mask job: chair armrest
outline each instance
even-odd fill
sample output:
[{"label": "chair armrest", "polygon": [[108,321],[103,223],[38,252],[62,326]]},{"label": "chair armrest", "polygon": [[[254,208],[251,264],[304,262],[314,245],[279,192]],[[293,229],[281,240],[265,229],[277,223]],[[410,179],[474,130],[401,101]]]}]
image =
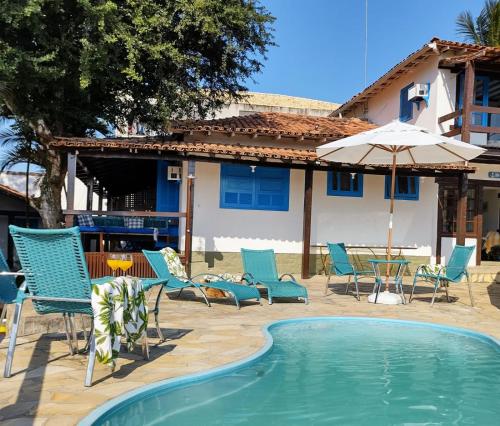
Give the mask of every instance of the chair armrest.
[{"label": "chair armrest", "polygon": [[293,276],[293,275],[286,273],[284,274],[283,274],[279,277],[279,281],[282,281],[283,278],[287,276],[291,278],[290,279],[294,282],[296,282],[296,280]]},{"label": "chair armrest", "polygon": [[0,271],[0,276],[22,276],[26,275],[21,271],[15,272],[2,271],[1,273]]},{"label": "chair armrest", "polygon": [[254,278],[252,274],[248,273],[244,273],[241,278],[241,282],[242,284],[245,280],[248,284],[249,285],[255,285],[256,283]]}]

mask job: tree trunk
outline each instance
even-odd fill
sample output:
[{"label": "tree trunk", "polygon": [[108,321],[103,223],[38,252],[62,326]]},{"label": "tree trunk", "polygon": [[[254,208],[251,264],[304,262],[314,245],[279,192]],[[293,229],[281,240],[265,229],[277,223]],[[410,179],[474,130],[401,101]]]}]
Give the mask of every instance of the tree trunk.
[{"label": "tree trunk", "polygon": [[67,168],[67,163],[66,156],[58,151],[47,150],[47,163],[44,176],[42,178],[40,185],[40,194],[37,198],[32,198],[31,202],[33,206],[38,212],[42,220],[42,224],[44,228],[60,228],[64,227],[64,220],[61,207],[61,194],[63,189]]}]

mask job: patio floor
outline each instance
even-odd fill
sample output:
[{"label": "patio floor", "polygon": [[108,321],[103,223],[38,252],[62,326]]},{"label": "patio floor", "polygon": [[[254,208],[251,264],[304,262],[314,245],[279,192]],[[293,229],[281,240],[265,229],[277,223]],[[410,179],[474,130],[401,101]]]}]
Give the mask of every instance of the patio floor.
[{"label": "patio floor", "polygon": [[[150,325],[151,360],[144,362],[138,351],[132,354],[121,353],[115,373],[97,363],[94,375],[94,384],[90,389],[83,386],[87,358],[82,355],[69,356],[63,334],[46,335],[42,337],[36,335],[19,338],[13,368],[14,375],[9,379],[1,378],[0,419],[1,425],[46,424],[68,425],[76,423],[93,409],[107,400],[130,390],[155,381],[204,370],[246,357],[259,349],[264,341],[261,328],[264,324],[280,319],[314,316],[364,316],[426,321],[468,328],[500,338],[500,284],[472,284],[476,307],[470,307],[466,284],[451,286],[452,303],[446,303],[443,293],[434,306],[430,307],[431,287],[421,288],[412,304],[404,306],[391,306],[373,305],[366,302],[366,297],[371,286],[361,286],[365,290],[360,303],[351,295],[344,295],[344,280],[335,280],[327,297],[323,297],[324,277],[315,277],[304,282],[309,290],[311,304],[275,302],[271,307],[264,298],[262,306],[251,302],[244,304],[239,312],[233,304],[223,300],[213,302],[211,309],[196,299],[193,293],[186,292],[181,300],[165,298],[162,304],[161,326],[169,340],[159,345],[154,327]],[[3,372],[7,343],[7,339],[0,344],[0,366]]]}]

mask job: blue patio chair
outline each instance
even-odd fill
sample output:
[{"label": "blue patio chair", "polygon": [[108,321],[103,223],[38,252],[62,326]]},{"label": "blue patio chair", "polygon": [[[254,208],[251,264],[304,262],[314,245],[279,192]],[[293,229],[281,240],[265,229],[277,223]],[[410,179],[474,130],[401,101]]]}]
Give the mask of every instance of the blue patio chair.
[{"label": "blue patio chair", "polygon": [[[209,301],[203,288],[214,288],[229,293],[233,298],[238,309],[240,309],[240,301],[244,300],[255,299],[260,302],[260,294],[256,288],[241,284],[237,284],[222,279],[218,276],[213,274],[201,274],[189,279],[181,279],[171,273],[163,254],[159,251],[155,251],[143,250],[143,253],[158,278],[166,280],[158,293],[155,306],[155,315],[158,315],[159,303],[163,288],[167,292],[178,291],[177,297],[179,297],[185,288],[191,288],[199,290],[203,297],[207,306],[211,306]],[[198,283],[193,280],[202,276],[210,276],[215,277],[219,280],[208,283]],[[162,334],[158,326],[158,334]]]},{"label": "blue patio chair", "polygon": [[[259,250],[241,249],[242,258],[244,270],[243,280],[247,281],[250,285],[261,285],[267,289],[269,304],[272,304],[273,298],[280,297],[286,297],[303,299],[306,304],[308,303],[308,293],[305,287],[297,283],[294,277],[290,274],[284,274],[278,277],[274,250],[270,249],[264,250]],[[282,280],[287,276],[290,280]]]},{"label": "blue patio chair", "polygon": [[434,285],[434,290],[431,303],[432,306],[435,300],[436,294],[439,287],[444,287],[446,292],[447,301],[450,302],[448,291],[448,287],[449,283],[458,283],[465,277],[467,282],[471,306],[474,306],[474,302],[467,267],[475,247],[471,246],[456,245],[453,250],[447,265],[439,267],[436,273],[430,272],[425,265],[420,265],[417,269],[415,273],[412,290],[410,298],[411,303],[418,280],[419,281],[429,282]]},{"label": "blue patio chair", "polygon": [[374,278],[374,274],[373,270],[359,271],[356,268],[350,261],[344,243],[327,243],[328,248],[331,261],[330,269],[327,276],[325,291],[325,297],[327,294],[330,281],[332,275],[343,276],[347,276],[348,280],[346,287],[345,294],[348,293],[351,282],[351,276],[353,277],[356,291],[356,297],[359,302],[360,298],[359,293],[358,279],[362,277],[370,277]]},{"label": "blue patio chair", "polygon": [[[75,352],[71,340],[76,341],[76,333],[73,321],[75,314],[93,315],[91,304],[91,282],[83,250],[79,231],[77,227],[52,230],[27,229],[10,225],[9,229],[15,244],[25,279],[24,283],[17,292],[16,305],[4,373],[4,377],[10,377],[18,329],[24,300],[31,299],[36,313],[41,314],[62,314],[64,319],[66,334],[71,354]],[[95,336],[91,330],[88,344],[90,348],[85,382],[85,386],[91,386],[93,370],[95,361]],[[147,341],[144,356],[148,357]]]},{"label": "blue patio chair", "polygon": [[11,272],[4,256],[0,250],[0,302],[3,306],[2,311],[0,315],[0,324],[5,320],[7,312],[8,305],[15,303],[18,291],[16,284],[16,276],[23,276],[22,272]]}]

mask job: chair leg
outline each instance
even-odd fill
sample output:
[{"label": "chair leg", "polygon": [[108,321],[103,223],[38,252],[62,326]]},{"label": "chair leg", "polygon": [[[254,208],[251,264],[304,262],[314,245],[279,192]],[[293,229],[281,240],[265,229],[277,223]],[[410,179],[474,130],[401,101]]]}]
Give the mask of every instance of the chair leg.
[{"label": "chair leg", "polygon": [[468,288],[469,294],[471,305],[473,308],[474,306],[474,300],[472,292],[472,290],[469,277],[468,274],[466,275]]},{"label": "chair leg", "polygon": [[328,273],[326,281],[326,283],[324,291],[324,292],[325,297],[328,293],[330,280],[331,278],[331,273]]},{"label": "chair leg", "polygon": [[94,331],[92,330],[90,337],[90,348],[88,356],[88,362],[86,375],[84,385],[89,388],[92,384],[92,379],[95,361],[96,351],[96,345]]},{"label": "chair leg", "polygon": [[348,293],[351,282],[351,277],[349,274],[348,278],[348,282],[347,282],[345,294],[347,295]]},{"label": "chair leg", "polygon": [[20,321],[22,309],[22,303],[16,303],[15,310],[13,318],[12,329],[10,334],[10,338],[6,360],[4,371],[4,377],[11,377],[11,371],[12,365],[15,349],[19,323]]},{"label": "chair leg", "polygon": [[177,299],[181,296],[181,295],[184,289],[185,288],[181,288],[177,295],[172,298]]},{"label": "chair leg", "polygon": [[375,305],[377,302],[381,287],[382,287],[382,281],[378,282],[377,283],[377,291],[374,303]]},{"label": "chair leg", "polygon": [[161,328],[159,324],[159,305],[163,289],[163,286],[160,286],[160,289],[157,295],[154,311],[155,321],[158,336],[160,340],[160,342],[162,342],[166,340],[161,330]]},{"label": "chair leg", "polygon": [[444,286],[447,300],[448,303],[450,303],[450,301],[448,289],[448,283],[446,282],[442,285]]},{"label": "chair leg", "polygon": [[74,349],[75,353],[79,353],[78,343],[78,339],[76,331],[76,327],[74,319],[75,319],[74,314],[68,314],[68,318],[70,326],[72,340],[74,344]]},{"label": "chair leg", "polygon": [[201,287],[198,287],[198,288],[202,294],[203,297],[208,307],[211,307],[211,305],[207,297],[205,292],[204,291]]},{"label": "chair leg", "polygon": [[433,306],[435,299],[438,287],[439,287],[439,282],[436,282],[435,285],[433,294],[431,302],[431,306]]},{"label": "chair leg", "polygon": [[85,342],[89,341],[88,340],[88,335],[85,323],[84,315],[82,313],[80,316],[82,328]]},{"label": "chair leg", "polygon": [[67,314],[63,312],[63,316],[65,328],[66,337],[70,352],[71,355],[74,355],[73,346],[71,341],[70,330],[69,330]]},{"label": "chair leg", "polygon": [[147,330],[146,328],[145,333],[142,343],[143,358],[146,360],[149,360],[149,346],[147,334]]},{"label": "chair leg", "polygon": [[359,289],[357,277],[355,274],[354,279],[355,286],[356,292],[356,297],[359,302],[360,300]]},{"label": "chair leg", "polygon": [[417,278],[415,275],[414,279],[412,289],[409,300],[409,303],[411,303],[413,298],[414,293],[416,286]]},{"label": "chair leg", "polygon": [[230,292],[229,292],[232,296],[238,309],[239,311],[240,309],[240,304],[238,299],[234,293]]}]

